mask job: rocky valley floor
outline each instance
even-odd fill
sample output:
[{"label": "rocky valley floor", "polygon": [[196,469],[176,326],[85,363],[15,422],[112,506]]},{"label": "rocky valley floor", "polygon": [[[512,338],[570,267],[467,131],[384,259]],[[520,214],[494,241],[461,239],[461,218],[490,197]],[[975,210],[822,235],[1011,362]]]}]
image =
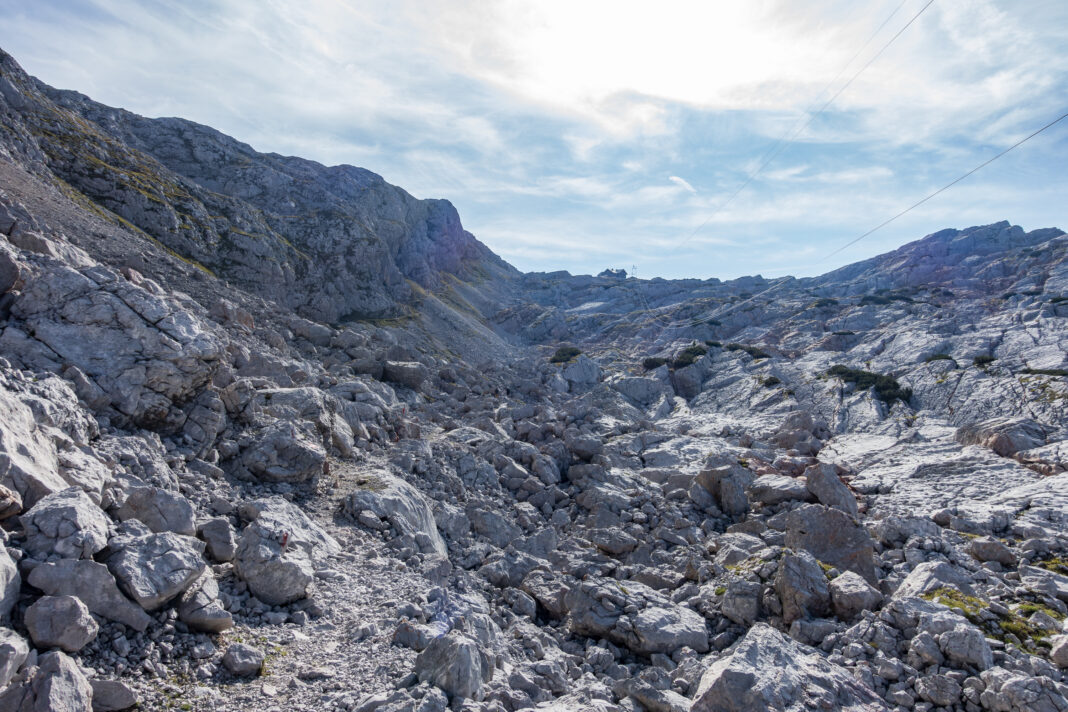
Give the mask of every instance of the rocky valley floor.
[{"label": "rocky valley floor", "polygon": [[39,83],[0,52],[0,574],[0,710],[187,710],[383,712],[465,710],[619,711],[872,710],[1047,712],[1068,710],[1068,238],[1056,228],[1028,232],[1006,223],[933,233],[894,252],[810,280],[638,280],[622,275],[519,274],[465,232],[445,201],[419,201],[366,171],[262,154],[208,128],[175,119],[145,119]]}]

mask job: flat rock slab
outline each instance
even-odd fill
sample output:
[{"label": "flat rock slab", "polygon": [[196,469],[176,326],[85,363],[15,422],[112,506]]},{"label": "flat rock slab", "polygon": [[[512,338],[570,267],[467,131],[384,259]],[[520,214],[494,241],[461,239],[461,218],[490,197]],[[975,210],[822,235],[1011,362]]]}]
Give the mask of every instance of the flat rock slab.
[{"label": "flat rock slab", "polygon": [[108,545],[119,549],[107,558],[106,565],[122,589],[147,611],[156,610],[178,596],[202,574],[207,565],[202,556],[205,546],[203,542],[192,537],[171,533],[159,533],[136,536],[118,536]]}]

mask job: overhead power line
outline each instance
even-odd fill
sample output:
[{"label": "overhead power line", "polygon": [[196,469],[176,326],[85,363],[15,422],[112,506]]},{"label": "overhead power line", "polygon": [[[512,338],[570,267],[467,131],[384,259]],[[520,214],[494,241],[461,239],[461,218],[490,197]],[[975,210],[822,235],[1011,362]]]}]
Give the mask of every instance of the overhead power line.
[{"label": "overhead power line", "polygon": [[[741,185],[724,201],[696,228],[675,246],[675,251],[691,239],[724,209],[731,204],[738,195],[755,180],[788,143],[794,139],[806,129],[867,69],[933,4],[934,0],[929,1],[900,29],[814,113],[809,113],[807,120],[791,133],[784,135],[770,151],[766,153],[755,171],[751,173]],[[824,91],[832,85],[878,33],[900,9],[904,2],[902,2],[886,19],[827,86]]]},{"label": "overhead power line", "polygon": [[[872,234],[977,172],[1067,118],[1068,111],[982,163],[888,219],[829,253],[820,260],[821,263],[849,248]],[[787,276],[767,289],[748,298],[699,319],[683,320],[666,324],[667,328],[678,326],[696,326],[724,315],[767,294],[776,290],[793,279]]]}]

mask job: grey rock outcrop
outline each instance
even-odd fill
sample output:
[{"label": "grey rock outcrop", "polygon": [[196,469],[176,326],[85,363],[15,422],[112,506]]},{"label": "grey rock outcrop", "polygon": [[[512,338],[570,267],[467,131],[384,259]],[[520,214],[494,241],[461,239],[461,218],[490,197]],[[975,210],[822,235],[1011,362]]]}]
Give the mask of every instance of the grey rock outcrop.
[{"label": "grey rock outcrop", "polygon": [[22,712],[92,712],[92,688],[76,663],[63,652],[53,651],[40,656],[37,667],[30,679],[11,684],[8,688],[0,693],[0,709]]},{"label": "grey rock outcrop", "polygon": [[30,648],[26,640],[10,628],[0,627],[0,689],[6,686],[12,679],[27,658]]},{"label": "grey rock outcrop", "polygon": [[493,668],[488,657],[476,641],[458,632],[452,632],[447,635],[436,638],[417,656],[415,663],[415,672],[420,681],[428,682],[440,688],[450,696],[478,700],[483,697],[483,685],[492,678]]},{"label": "grey rock outcrop", "polygon": [[801,646],[765,624],[756,624],[735,646],[728,655],[716,661],[703,674],[694,697],[692,712],[797,712],[813,709],[840,710],[844,712],[867,712],[890,709],[884,701],[845,670],[829,663],[816,653],[807,651]]},{"label": "grey rock outcrop", "polygon": [[134,488],[128,491],[128,496],[122,505],[115,510],[114,515],[121,521],[137,519],[147,526],[153,532],[170,532],[191,536],[196,533],[194,508],[186,498],[177,493],[150,486]]},{"label": "grey rock outcrop", "polygon": [[120,588],[147,611],[156,610],[177,597],[191,585],[203,572],[207,565],[202,556],[205,544],[195,538],[168,532],[155,534],[138,532],[118,535],[109,542],[109,547],[113,552],[106,559],[107,568],[114,576]]},{"label": "grey rock outcrop", "polygon": [[388,521],[400,536],[409,536],[420,550],[427,553],[446,554],[444,542],[437,528],[432,509],[424,496],[410,484],[385,472],[366,476],[357,483],[359,488],[347,497],[343,504],[343,511],[355,519],[364,511],[369,511],[382,520]]},{"label": "grey rock outcrop", "polygon": [[832,579],[829,585],[832,606],[836,616],[845,621],[852,621],[864,611],[876,609],[883,602],[883,597],[880,592],[855,572],[847,571]]},{"label": "grey rock outcrop", "polygon": [[823,617],[829,614],[831,609],[831,599],[826,577],[815,558],[805,550],[795,553],[787,552],[780,561],[778,571],[775,578],[775,588],[782,605],[783,623],[788,624],[799,618],[810,617]]},{"label": "grey rock outcrop", "polygon": [[81,600],[72,596],[43,596],[26,609],[24,621],[33,642],[39,649],[58,648],[70,653],[78,652],[96,637],[98,630],[98,625],[89,614],[89,610]]},{"label": "grey rock outcrop", "polygon": [[28,583],[51,596],[75,596],[86,604],[90,612],[101,617],[122,623],[137,631],[144,631],[152,620],[143,609],[129,600],[119,591],[115,579],[105,565],[94,561],[69,559],[56,562],[47,562],[34,567],[27,579]]},{"label": "grey rock outcrop", "polygon": [[820,561],[835,567],[857,573],[870,583],[876,583],[873,542],[868,532],[851,517],[840,510],[814,504],[803,506],[790,512],[786,519],[785,545],[789,547],[808,551]]},{"label": "grey rock outcrop", "polygon": [[108,533],[108,520],[98,506],[80,489],[71,487],[44,497],[20,518],[26,535],[26,549],[32,554],[43,558],[53,554],[67,558],[90,558],[106,546]]}]

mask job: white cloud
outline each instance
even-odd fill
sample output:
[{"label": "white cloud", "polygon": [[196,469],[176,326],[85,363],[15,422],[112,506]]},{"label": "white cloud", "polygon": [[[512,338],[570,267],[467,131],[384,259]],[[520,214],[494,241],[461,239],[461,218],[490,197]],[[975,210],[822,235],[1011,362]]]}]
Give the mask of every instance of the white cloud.
[{"label": "white cloud", "polygon": [[669,180],[674,183],[678,185],[691,193],[697,194],[697,190],[686,180],[678,176],[669,176]]}]

